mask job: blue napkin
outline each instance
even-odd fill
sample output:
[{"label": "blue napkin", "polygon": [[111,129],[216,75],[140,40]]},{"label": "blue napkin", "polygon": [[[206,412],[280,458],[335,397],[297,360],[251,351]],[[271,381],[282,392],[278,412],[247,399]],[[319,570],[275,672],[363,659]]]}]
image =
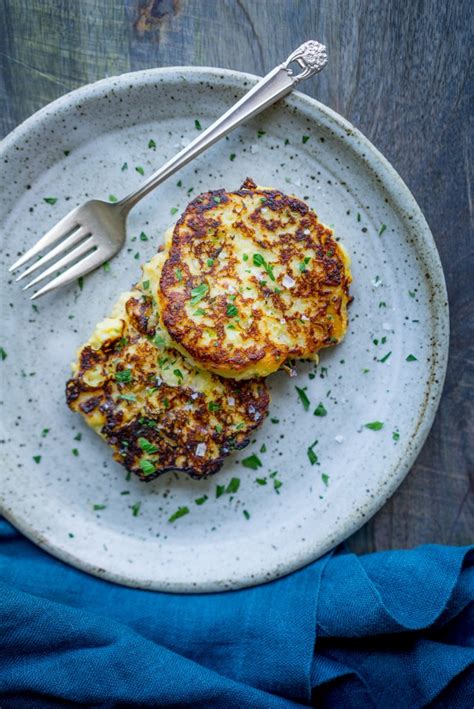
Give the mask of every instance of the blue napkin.
[{"label": "blue napkin", "polygon": [[474,549],[429,545],[410,551],[385,552],[359,557],[340,550],[285,578],[256,588],[213,595],[175,595],[128,589],[89,576],[54,559],[21,536],[6,522],[0,519],[0,707],[55,707],[73,703],[104,707],[184,707],[263,708],[303,706],[355,708],[370,706],[388,708],[449,707],[472,709],[474,676]]}]

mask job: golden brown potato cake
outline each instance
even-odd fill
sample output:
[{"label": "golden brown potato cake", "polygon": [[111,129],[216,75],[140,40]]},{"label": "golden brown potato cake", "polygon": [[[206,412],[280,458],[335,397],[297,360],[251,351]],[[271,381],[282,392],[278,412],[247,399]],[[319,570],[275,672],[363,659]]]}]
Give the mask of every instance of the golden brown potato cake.
[{"label": "golden brown potato cake", "polygon": [[[264,380],[237,382],[198,369],[185,360],[181,354],[168,346],[168,339],[160,327],[156,304],[150,293],[150,281],[147,277],[131,292],[123,294],[115,307],[111,317],[98,324],[91,338],[81,349],[73,369],[75,375],[67,382],[66,393],[69,408],[82,414],[87,423],[112,447],[116,459],[142,480],[149,481],[170,470],[182,471],[194,477],[202,477],[218,471],[225,457],[234,449],[240,449],[248,443],[249,434],[261,424],[268,411],[269,396]],[[145,268],[146,274],[154,273],[154,264],[158,267],[162,258],[158,254]]]},{"label": "golden brown potato cake", "polygon": [[316,359],[320,349],[340,342],[347,329],[347,307],[351,278],[348,255],[333,236],[333,232],[318,221],[317,215],[301,200],[276,190],[258,187],[249,178],[237,192],[214,191],[202,194],[190,203],[167,239],[166,249],[167,257],[163,265],[157,297],[160,307],[162,323],[177,348],[195,364],[222,376],[243,379],[269,375],[290,359]]}]

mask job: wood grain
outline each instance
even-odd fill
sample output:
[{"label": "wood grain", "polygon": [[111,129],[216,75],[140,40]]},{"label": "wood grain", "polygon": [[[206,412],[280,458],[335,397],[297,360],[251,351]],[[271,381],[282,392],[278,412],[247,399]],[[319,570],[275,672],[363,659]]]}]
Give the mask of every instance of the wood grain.
[{"label": "wood grain", "polygon": [[388,158],[411,188],[431,227],[443,262],[450,299],[452,331],[448,375],[438,417],[422,452],[407,479],[383,510],[349,541],[358,552],[386,548],[407,547],[430,542],[464,544],[473,541],[474,502],[472,492],[474,465],[474,425],[473,421],[474,353],[471,163],[472,101],[469,67],[472,60],[473,16],[471,0],[376,0],[134,0],[0,0],[0,134],[6,134],[34,111],[71,89],[109,75],[150,67],[189,64],[229,67],[261,74],[270,69],[306,38],[314,37],[328,44],[331,62],[320,77],[305,83],[304,90],[342,114],[362,130]]}]

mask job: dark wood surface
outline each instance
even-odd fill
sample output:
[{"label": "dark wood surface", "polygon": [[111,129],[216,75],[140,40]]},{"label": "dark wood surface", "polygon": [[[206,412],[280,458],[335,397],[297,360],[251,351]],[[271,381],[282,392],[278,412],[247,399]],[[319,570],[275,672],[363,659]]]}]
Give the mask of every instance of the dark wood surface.
[{"label": "dark wood surface", "polygon": [[188,64],[226,67],[263,74],[286,57],[300,42],[313,37],[329,45],[330,64],[319,78],[305,82],[304,91],[330,106],[360,128],[393,164],[413,192],[431,227],[442,259],[449,292],[451,315],[451,350],[446,385],[436,421],[423,450],[407,479],[383,509],[350,540],[356,551],[413,546],[424,543],[463,544],[474,541],[474,509],[472,486],[474,467],[474,349],[473,298],[474,284],[470,154],[472,129],[472,87],[469,83],[473,26],[473,0],[0,0],[0,135],[5,135],[26,117],[65,92],[108,75],[150,67]]}]

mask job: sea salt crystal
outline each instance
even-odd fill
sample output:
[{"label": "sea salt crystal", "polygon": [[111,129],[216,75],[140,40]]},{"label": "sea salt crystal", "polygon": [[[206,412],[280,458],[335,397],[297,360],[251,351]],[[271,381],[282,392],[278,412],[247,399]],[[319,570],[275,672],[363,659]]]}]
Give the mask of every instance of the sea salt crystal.
[{"label": "sea salt crystal", "polygon": [[309,229],[305,229],[303,233],[305,234],[303,235],[310,235],[310,231]]},{"label": "sea salt crystal", "polygon": [[390,323],[385,322],[382,326],[383,330],[387,331],[391,331],[392,329],[392,327]]},{"label": "sea salt crystal", "polygon": [[190,396],[190,398],[194,400],[198,398],[199,394],[197,392],[193,392]]},{"label": "sea salt crystal", "polygon": [[302,320],[305,321],[309,321],[309,317],[305,314],[302,314],[301,317]]},{"label": "sea salt crystal", "polygon": [[227,401],[229,405],[230,406],[234,406],[236,402],[234,397],[228,397]]},{"label": "sea salt crystal", "polygon": [[342,444],[344,437],[341,435],[336,435],[334,438],[334,439],[337,443]]},{"label": "sea salt crystal", "polygon": [[252,144],[250,147],[250,153],[255,154],[259,152],[259,148],[256,144]]},{"label": "sea salt crystal", "polygon": [[207,447],[205,443],[202,442],[198,444],[196,448],[196,455],[200,457],[202,457],[205,455]]},{"label": "sea salt crystal", "polygon": [[373,287],[377,288],[382,285],[382,281],[380,280],[378,276],[372,281],[372,283]]},{"label": "sea salt crystal", "polygon": [[292,277],[287,274],[286,273],[282,280],[282,285],[286,288],[291,288],[295,285],[295,281]]}]

